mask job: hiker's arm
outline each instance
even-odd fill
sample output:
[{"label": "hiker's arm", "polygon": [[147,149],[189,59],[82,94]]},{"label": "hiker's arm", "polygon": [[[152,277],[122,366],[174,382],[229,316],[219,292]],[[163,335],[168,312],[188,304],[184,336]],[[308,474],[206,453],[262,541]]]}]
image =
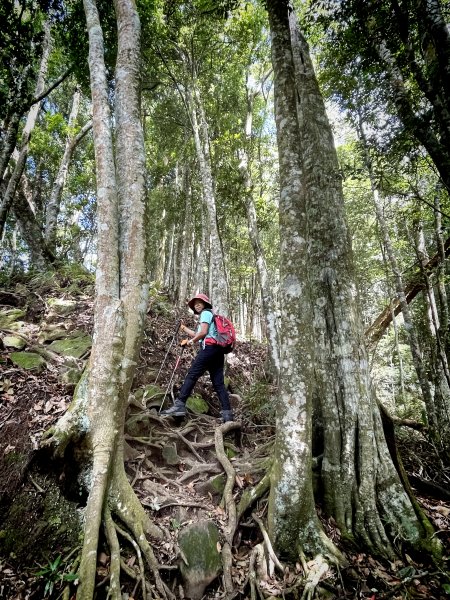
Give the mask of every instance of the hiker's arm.
[{"label": "hiker's arm", "polygon": [[194,337],[195,335],[195,331],[185,326],[183,322],[180,327],[183,332],[187,333],[190,337]]},{"label": "hiker's arm", "polygon": [[207,333],[208,333],[209,325],[208,323],[201,323],[201,328],[199,332],[188,342],[191,346],[192,345],[206,337]]}]

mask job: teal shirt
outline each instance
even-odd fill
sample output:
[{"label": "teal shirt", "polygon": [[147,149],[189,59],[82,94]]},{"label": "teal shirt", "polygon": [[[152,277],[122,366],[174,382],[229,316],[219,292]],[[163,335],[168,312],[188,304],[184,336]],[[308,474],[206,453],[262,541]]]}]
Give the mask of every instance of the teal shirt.
[{"label": "teal shirt", "polygon": [[202,323],[207,323],[209,327],[208,332],[205,338],[200,341],[201,347],[204,348],[207,340],[209,338],[217,339],[217,329],[214,322],[212,310],[205,309],[200,313],[199,324],[197,330],[197,334],[201,329]]}]

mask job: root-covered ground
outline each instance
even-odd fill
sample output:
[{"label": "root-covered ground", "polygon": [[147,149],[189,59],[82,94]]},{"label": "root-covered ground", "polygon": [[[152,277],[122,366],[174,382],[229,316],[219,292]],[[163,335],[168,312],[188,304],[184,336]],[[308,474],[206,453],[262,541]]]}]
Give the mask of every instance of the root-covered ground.
[{"label": "root-covered ground", "polygon": [[[240,342],[235,353],[229,356],[227,373],[236,422],[221,426],[218,402],[207,377],[198,382],[195,392],[208,403],[208,414],[190,414],[185,419],[159,418],[158,411],[166,394],[165,405],[170,404],[193,357],[184,352],[174,373],[180,351],[175,333],[177,319],[188,314],[178,314],[161,294],[152,296],[141,354],[126,422],[126,469],[129,481],[152,521],[164,532],[161,540],[151,540],[162,580],[175,598],[186,598],[186,585],[179,568],[190,561],[180,548],[180,535],[193,524],[203,521],[214,523],[218,531],[217,549],[226,568],[203,591],[203,598],[302,598],[308,573],[322,572],[319,564],[286,564],[272,550],[265,530],[268,484],[267,474],[274,434],[273,409],[270,384],[265,373],[265,349],[256,343]],[[19,331],[26,343],[25,347],[46,354],[43,368],[28,371],[11,362],[12,347],[0,347],[0,599],[74,598],[79,541],[67,524],[82,513],[85,496],[70,467],[70,460],[53,462],[48,452],[40,450],[40,438],[68,407],[75,385],[61,376],[69,369],[81,369],[89,353],[68,359],[49,350],[51,335],[46,340],[43,331],[92,332],[92,289],[85,283],[75,290],[59,279],[40,280],[0,292],[0,310],[22,307],[25,312]],[[333,520],[323,518],[324,529],[348,558],[348,566],[340,571],[326,569],[313,587],[310,597],[333,598],[446,598],[450,592],[450,582],[444,568],[431,567],[424,558],[404,556],[394,563],[384,562],[344,545]],[[450,539],[450,500],[444,493],[450,489],[450,474],[441,469],[422,436],[402,429],[399,446],[420,501],[448,552]],[[123,599],[158,597],[150,578],[142,578],[143,560],[128,534],[116,528],[120,546]],[[111,556],[104,538],[97,562],[97,598],[107,598]],[[22,511],[23,539],[7,530],[19,497],[28,504]],[[53,310],[49,297],[75,300],[76,309],[62,316]],[[55,508],[67,498],[70,502],[70,516],[61,520]],[[0,332],[2,339],[13,330],[4,326]]]}]

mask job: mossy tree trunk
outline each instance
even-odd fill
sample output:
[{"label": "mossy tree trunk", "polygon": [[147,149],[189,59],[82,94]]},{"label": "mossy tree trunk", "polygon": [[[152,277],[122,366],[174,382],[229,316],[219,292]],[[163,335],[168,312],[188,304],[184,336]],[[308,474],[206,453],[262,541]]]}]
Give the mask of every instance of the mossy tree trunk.
[{"label": "mossy tree trunk", "polygon": [[[417,545],[429,540],[430,530],[425,521],[418,517],[393,464],[384,437],[380,415],[370,382],[354,278],[350,238],[345,218],[343,196],[338,164],[331,130],[308,50],[289,1],[268,3],[271,30],[275,86],[276,117],[280,160],[282,267],[282,318],[281,389],[277,438],[285,441],[286,449],[279,445],[276,460],[278,475],[272,495],[272,507],[275,538],[289,543],[282,548],[292,555],[293,530],[297,532],[297,548],[303,544],[308,531],[312,542],[307,549],[312,553],[320,551],[319,536],[310,534],[317,529],[311,504],[310,480],[311,456],[311,408],[312,396],[318,400],[323,424],[323,457],[321,473],[327,513],[334,517],[343,535],[356,539],[372,551],[389,556],[395,555],[393,541]],[[282,495],[288,492],[292,509],[288,512]],[[298,465],[287,459],[291,454],[298,457]],[[279,433],[280,424],[289,430]],[[309,521],[303,521],[308,510]]]},{"label": "mossy tree trunk", "polygon": [[103,35],[95,0],[83,0],[89,36],[89,62],[93,111],[93,125],[97,183],[98,253],[93,344],[88,374],[78,387],[71,407],[54,429],[50,441],[56,443],[61,452],[69,442],[77,443],[84,457],[89,495],[85,511],[85,533],[79,572],[80,582],[77,599],[91,600],[94,594],[99,531],[103,521],[111,553],[109,596],[114,599],[121,599],[120,578],[120,552],[115,521],[116,517],[134,538],[153,575],[157,587],[162,597],[170,596],[160,578],[156,561],[146,535],[160,537],[160,530],[151,523],[127,480],[124,468],[124,421],[128,397],[138,358],[148,296],[146,273],[145,215],[146,211],[144,141],[140,118],[140,22],[133,0],[115,0],[114,5],[117,20],[118,46],[115,75],[114,116],[110,112],[104,54]]},{"label": "mossy tree trunk", "polygon": [[268,5],[272,44],[272,60],[274,72],[274,93],[280,176],[280,296],[281,316],[280,333],[281,339],[279,396],[276,413],[276,440],[269,509],[269,527],[277,549],[283,555],[295,560],[301,555],[338,554],[321,529],[315,507],[312,479],[312,399],[314,376],[314,334],[311,316],[311,302],[308,281],[308,261],[307,257],[308,227],[306,216],[307,196],[303,181],[299,126],[297,120],[295,79],[290,42],[287,3],[271,0]]}]

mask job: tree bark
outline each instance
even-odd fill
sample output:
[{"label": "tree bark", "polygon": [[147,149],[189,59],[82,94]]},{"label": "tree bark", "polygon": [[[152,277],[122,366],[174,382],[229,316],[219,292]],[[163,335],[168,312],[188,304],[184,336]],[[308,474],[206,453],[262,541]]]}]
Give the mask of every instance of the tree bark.
[{"label": "tree bark", "polygon": [[228,315],[229,311],[228,300],[228,284],[225,265],[225,260],[217,222],[216,203],[210,153],[210,143],[207,123],[197,84],[194,79],[186,88],[186,97],[189,110],[202,184],[203,198],[207,211],[210,238],[209,249],[210,255],[209,268],[210,294],[215,309],[222,314]]},{"label": "tree bark", "polygon": [[269,529],[279,553],[294,560],[304,554],[312,556],[324,553],[337,555],[322,530],[315,509],[312,481],[312,399],[315,343],[311,317],[311,301],[308,280],[307,248],[308,236],[306,191],[303,184],[302,161],[300,153],[300,133],[297,121],[295,79],[290,42],[287,1],[270,0],[267,4],[271,34],[275,111],[279,158],[280,182],[280,299],[281,313],[280,332],[281,336],[279,397],[276,408],[276,438],[269,504]]},{"label": "tree bark", "polygon": [[253,106],[254,92],[250,89],[247,77],[246,93],[247,99],[247,109],[245,127],[245,145],[241,148],[239,167],[244,185],[245,203],[249,235],[255,259],[261,290],[261,295],[267,336],[270,361],[277,380],[280,368],[279,351],[280,343],[277,319],[277,310],[275,300],[269,282],[269,277],[264,250],[261,243],[258,229],[256,209],[253,199],[253,186],[250,169],[248,148],[251,142],[252,134]]},{"label": "tree bark", "polygon": [[25,189],[23,177],[16,192],[12,211],[17,222],[20,233],[22,238],[27,245],[30,253],[30,263],[33,269],[40,271],[46,271],[51,269],[56,257],[47,246],[43,237],[41,228],[31,207]]},{"label": "tree bark", "polygon": [[[305,323],[300,333],[309,335],[299,351],[310,356],[301,370],[304,388],[318,400],[323,424],[323,458],[321,472],[326,510],[334,517],[343,535],[357,540],[380,555],[395,556],[393,538],[398,538],[411,545],[419,545],[430,533],[418,518],[394,467],[385,440],[379,411],[370,382],[356,290],[350,239],[345,217],[341,178],[332,134],[306,42],[299,29],[295,14],[287,2],[269,3],[269,16],[272,32],[275,24],[285,41],[280,49],[278,62],[274,62],[275,81],[288,82],[293,76],[296,85],[282,119],[277,118],[278,139],[293,135],[290,147],[299,149],[296,164],[289,167],[294,181],[291,190],[282,179],[280,212],[298,223],[296,236],[289,238],[290,254],[295,256],[294,272],[289,279],[288,296],[281,299],[282,308],[294,293],[310,294],[309,302],[303,307]],[[286,329],[294,327],[299,314],[293,314],[282,330],[282,344],[286,346]],[[293,203],[283,207],[283,197],[295,190]],[[299,480],[309,476],[302,468],[297,471],[289,475]],[[279,75],[284,63],[291,63],[290,72]],[[280,177],[283,169],[283,160],[280,152]],[[292,381],[294,374],[287,372],[284,376]],[[296,420],[297,431],[305,427]],[[279,91],[275,88],[277,105]],[[304,442],[311,444],[309,436]]]},{"label": "tree bark", "polygon": [[[85,531],[79,572],[80,584],[77,595],[78,600],[90,600],[94,597],[97,553],[100,523],[105,519],[111,543],[115,548],[111,519],[118,518],[130,530],[150,568],[159,593],[163,598],[172,597],[160,579],[156,560],[146,535],[161,536],[161,532],[149,520],[126,478],[124,467],[124,421],[129,393],[137,363],[148,298],[148,285],[146,276],[145,215],[146,210],[144,142],[139,112],[140,104],[140,22],[133,0],[115,0],[118,40],[115,79],[116,84],[114,121],[116,129],[113,135],[104,53],[103,33],[95,0],[83,0],[89,37],[89,63],[93,110],[93,122],[97,183],[97,207],[98,228],[96,286],[93,344],[88,372],[78,387],[71,407],[51,432],[50,442],[57,444],[59,451],[82,435],[82,447],[90,465],[89,494],[85,512]],[[110,596],[115,599],[121,598],[119,560],[111,562]]]},{"label": "tree bark", "polygon": [[[30,108],[22,135],[21,146],[17,160],[10,177],[3,197],[0,206],[0,238],[6,222],[7,216],[13,202],[21,178],[24,171],[32,132],[36,123],[40,108],[40,103],[36,103]],[[36,95],[41,94],[44,88],[47,71],[51,40],[50,33],[50,26],[47,21],[44,25],[45,36],[43,44],[43,51],[38,75],[36,83]]]},{"label": "tree bark", "polygon": [[182,193],[184,200],[184,222],[181,242],[180,261],[180,276],[178,292],[178,304],[183,305],[187,300],[188,293],[189,257],[189,251],[192,250],[192,225],[191,202],[190,167],[186,163],[182,169]]},{"label": "tree bark", "polygon": [[56,247],[57,222],[62,194],[67,177],[71,159],[75,148],[92,127],[92,122],[88,121],[78,133],[74,134],[73,132],[78,114],[80,98],[80,91],[76,90],[73,96],[72,106],[67,125],[69,131],[67,135],[64,152],[59,167],[46,208],[45,239],[48,247],[55,253]]}]

